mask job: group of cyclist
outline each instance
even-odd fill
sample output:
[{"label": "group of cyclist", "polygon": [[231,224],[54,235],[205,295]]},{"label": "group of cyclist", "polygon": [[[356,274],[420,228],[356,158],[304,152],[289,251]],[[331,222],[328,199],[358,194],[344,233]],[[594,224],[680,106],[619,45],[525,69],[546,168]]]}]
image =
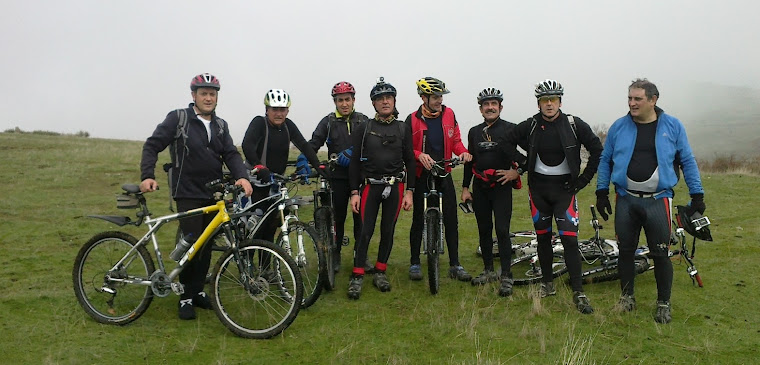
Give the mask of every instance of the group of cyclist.
[{"label": "group of cyclist", "polygon": [[[381,77],[369,93],[376,114],[371,118],[354,110],[356,90],[349,82],[341,81],[330,90],[336,109],[321,120],[308,142],[293,121],[287,118],[291,100],[285,90],[271,89],[265,94],[265,115],[253,118],[242,141],[245,163],[234,146],[226,123],[214,113],[221,84],[212,74],[200,74],[191,81],[192,102],[185,111],[188,118],[185,130],[177,113],[171,111],[144,144],[141,165],[142,192],[157,190],[154,171],[158,153],[172,145],[171,191],[180,211],[207,205],[212,198],[204,183],[222,176],[222,163],[226,164],[237,183],[255,201],[266,197],[270,189],[251,186],[246,169],[254,166],[257,179],[267,181],[271,172],[281,174],[285,171],[291,142],[301,151],[296,164],[297,173],[310,173],[313,168],[332,184],[337,238],[344,238],[347,204],[353,212],[354,259],[348,289],[349,299],[360,299],[364,276],[373,272],[373,285],[383,292],[392,290],[386,272],[399,210],[413,210],[410,234],[410,280],[422,280],[420,256],[423,227],[423,200],[433,178],[443,200],[443,219],[451,278],[479,285],[499,281],[498,296],[512,295],[510,228],[513,189],[522,188],[521,174],[527,172],[530,208],[538,243],[538,258],[543,272],[552,272],[552,223],[554,219],[569,273],[574,305],[584,315],[594,311],[583,290],[578,239],[579,214],[576,194],[591,182],[598,169],[596,192],[599,212],[606,221],[613,208],[608,197],[610,182],[616,187],[615,227],[620,246],[621,310],[634,310],[634,254],[642,227],[654,260],[658,294],[654,320],[667,324],[671,319],[670,294],[674,270],[667,256],[670,231],[673,190],[681,168],[692,199],[690,208],[703,214],[705,207],[700,175],[682,123],[655,105],[660,95],[655,85],[646,79],[637,79],[628,87],[629,112],[610,127],[604,146],[586,122],[561,110],[564,88],[558,81],[546,79],[535,86],[538,112],[517,125],[501,119],[503,93],[489,86],[476,96],[484,122],[470,129],[465,147],[454,112],[443,103],[443,95],[450,93],[442,81],[428,76],[416,82],[422,104],[402,122],[396,107],[397,89]],[[441,178],[430,173],[435,164],[456,156],[466,164],[460,200],[475,213],[484,268],[475,278],[460,264],[456,190],[450,173]],[[179,318],[195,319],[195,307],[211,308],[202,286],[211,259],[210,246],[179,277],[186,290],[179,301]],[[181,221],[183,236],[190,240],[199,236],[210,216]],[[377,259],[371,265],[366,255],[380,213],[380,236]],[[316,151],[325,144],[337,163],[321,167]],[[550,275],[544,275],[540,287],[540,297],[557,294]],[[501,272],[494,268],[492,232],[495,228]],[[274,221],[260,237],[271,241],[277,227]],[[340,266],[340,244],[333,257],[336,272]],[[582,169],[581,145],[590,153]]]}]

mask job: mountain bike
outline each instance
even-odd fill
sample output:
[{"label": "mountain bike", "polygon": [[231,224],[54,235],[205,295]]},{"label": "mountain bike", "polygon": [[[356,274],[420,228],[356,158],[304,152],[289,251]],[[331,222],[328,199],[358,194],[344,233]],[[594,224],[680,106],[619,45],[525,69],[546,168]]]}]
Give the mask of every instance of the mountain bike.
[{"label": "mountain bike", "polygon": [[[280,233],[275,240],[275,244],[281,247],[293,258],[300,273],[304,287],[304,294],[302,302],[302,308],[306,308],[314,304],[319,297],[328,280],[327,257],[323,242],[315,229],[298,219],[298,207],[309,203],[305,199],[298,197],[291,197],[288,184],[306,180],[309,176],[295,175],[287,176],[271,172],[272,181],[264,184],[256,179],[251,179],[254,185],[261,188],[270,187],[270,195],[256,202],[246,203],[239,201],[235,204],[235,212],[240,218],[238,224],[244,227],[245,237],[253,239],[264,225],[271,219],[278,220]],[[257,170],[253,169],[250,175],[255,176]]]},{"label": "mountain bike", "polygon": [[445,252],[443,224],[443,193],[437,190],[436,183],[436,178],[446,178],[450,173],[445,171],[447,167],[456,167],[460,162],[459,158],[455,158],[438,161],[431,168],[428,180],[428,185],[429,191],[423,194],[423,200],[424,222],[422,238],[422,249],[427,258],[428,281],[431,294],[438,294],[440,282],[439,273],[439,256]]},{"label": "mountain bike", "polygon": [[[214,193],[217,204],[152,219],[145,197],[136,184],[126,184],[121,187],[125,192],[117,197],[117,208],[137,209],[135,222],[129,216],[92,215],[90,217],[102,219],[120,226],[133,225],[137,227],[145,223],[149,231],[139,239],[123,231],[107,231],[96,234],[83,245],[75,259],[72,276],[75,295],[86,313],[100,323],[125,325],[139,318],[148,308],[154,297],[165,297],[173,293],[180,296],[184,291],[183,285],[175,281],[186,266],[206,244],[218,241],[227,248],[215,265],[211,280],[210,297],[214,311],[221,322],[236,335],[248,338],[270,338],[279,334],[294,321],[299,311],[303,295],[303,284],[295,263],[283,249],[267,241],[243,239],[243,232],[232,223],[240,216],[227,210],[233,205],[224,196],[240,194],[240,188],[218,181],[206,184]],[[200,236],[185,252],[170,272],[165,266],[156,234],[166,223],[213,212],[217,213]],[[157,270],[148,248],[150,242],[158,264]]]},{"label": "mountain bike", "polygon": [[[333,204],[333,192],[329,180],[325,178],[319,177],[317,183],[317,187],[313,192],[313,197],[314,209],[313,213],[315,229],[323,245],[326,261],[326,271],[327,277],[324,283],[324,288],[330,291],[335,288],[335,266],[339,264],[334,259],[334,255],[339,254],[337,243],[335,215]],[[329,160],[323,164],[331,166],[337,162],[337,154],[332,154]]]}]

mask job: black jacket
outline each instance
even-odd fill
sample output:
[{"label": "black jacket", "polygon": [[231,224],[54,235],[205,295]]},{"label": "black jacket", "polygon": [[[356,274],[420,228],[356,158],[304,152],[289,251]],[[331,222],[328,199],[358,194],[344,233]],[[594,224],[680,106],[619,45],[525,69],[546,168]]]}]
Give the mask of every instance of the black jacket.
[{"label": "black jacket", "polygon": [[[183,137],[176,138],[177,157],[176,167],[172,169],[172,196],[176,199],[212,199],[212,193],[204,185],[213,180],[222,178],[222,168],[225,163],[235,179],[247,177],[246,169],[241,157],[231,138],[227,123],[213,113],[211,125],[211,139],[209,143],[207,130],[202,121],[197,118],[192,102],[186,110],[187,116],[187,146]],[[148,178],[156,179],[154,171],[159,153],[175,142],[179,120],[176,112],[172,110],[156,128],[153,133],[144,143],[141,162],[141,180]],[[219,128],[220,123],[224,128]]]},{"label": "black jacket", "polygon": [[400,120],[395,120],[389,124],[372,119],[358,127],[352,135],[354,150],[349,168],[349,185],[351,190],[358,190],[364,178],[379,178],[390,175],[398,175],[406,169],[407,189],[413,189],[415,182],[415,176],[414,171],[416,164],[412,142],[411,127]]},{"label": "black jacket", "polygon": [[[263,164],[261,161],[265,147],[267,148],[266,163],[263,163],[270,171],[280,174],[283,174],[287,166],[291,142],[306,156],[310,164],[314,167],[319,166],[319,161],[315,152],[309,145],[294,122],[286,118],[285,122],[279,126],[275,126],[262,116],[257,116],[251,122],[245,134],[242,144],[242,148],[247,161],[252,166]],[[263,145],[266,137],[267,127],[269,134],[267,146]]]},{"label": "black jacket", "polygon": [[[471,128],[468,133],[468,142],[467,149],[473,157],[471,162],[465,163],[464,168],[462,187],[469,187],[473,176],[473,166],[479,171],[483,171],[489,169],[502,169],[507,170],[513,168],[512,162],[523,160],[526,158],[516,150],[515,145],[506,142],[506,136],[512,129],[517,128],[515,124],[499,118],[488,129],[488,134],[497,145],[491,149],[480,144],[486,141],[486,137],[483,130],[488,125],[484,122]],[[483,183],[483,181],[476,178],[476,183]],[[480,186],[486,186],[484,183]]]},{"label": "black jacket", "polygon": [[[345,118],[337,118],[334,111],[323,118],[313,132],[311,140],[308,142],[314,151],[318,151],[320,147],[327,143],[328,151],[328,155],[339,153],[353,145],[351,134],[368,121],[368,117],[359,112],[354,112],[349,115],[348,120]],[[348,179],[348,167],[336,166],[331,174],[331,178]]]},{"label": "black jacket", "polygon": [[[560,109],[560,116],[552,123],[557,123],[561,142],[571,171],[571,184],[575,183],[579,176],[585,177],[587,183],[592,179],[598,168],[603,147],[600,140],[592,130],[590,126],[579,117],[574,116],[576,129],[575,133],[566,116]],[[508,133],[507,141],[512,144],[518,145],[528,152],[527,160],[517,161],[518,165],[524,170],[529,172],[529,176],[535,167],[536,161],[536,154],[537,138],[540,138],[541,133],[532,130],[542,120],[542,115],[538,113],[519,124]],[[585,168],[582,173],[580,172],[581,162],[580,150],[582,145],[588,150],[590,155]]]}]

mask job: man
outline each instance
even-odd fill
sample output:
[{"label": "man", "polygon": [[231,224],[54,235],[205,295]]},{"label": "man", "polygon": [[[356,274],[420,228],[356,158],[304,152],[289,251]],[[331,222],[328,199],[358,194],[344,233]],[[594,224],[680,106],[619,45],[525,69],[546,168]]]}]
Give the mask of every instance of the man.
[{"label": "man", "polygon": [[[349,182],[351,190],[351,205],[354,213],[360,214],[362,225],[361,235],[355,244],[354,266],[348,290],[348,298],[356,300],[360,297],[365,271],[364,266],[370,241],[373,234],[380,207],[382,206],[382,218],[380,226],[380,239],[373,283],[381,292],[390,291],[391,287],[385,273],[393,244],[393,236],[399,212],[402,207],[406,210],[411,209],[415,178],[413,174],[405,174],[404,170],[410,170],[415,164],[411,133],[408,127],[396,119],[395,105],[397,92],[395,88],[381,77],[369,93],[376,113],[374,118],[359,126],[353,134],[353,142],[354,150],[349,168]],[[408,180],[408,186],[405,190],[404,174]]]},{"label": "man", "polygon": [[[204,186],[210,181],[223,178],[222,166],[223,162],[237,180],[236,185],[243,187],[246,196],[250,196],[252,189],[247,177],[246,168],[232,140],[227,123],[216,115],[215,110],[217,105],[220,86],[219,80],[206,72],[193,78],[190,85],[193,102],[186,109],[170,112],[146,141],[143,147],[141,165],[141,180],[140,188],[142,192],[151,192],[158,189],[158,184],[155,179],[154,169],[159,153],[172,144],[171,194],[176,201],[178,211],[185,211],[214,204],[212,193]],[[196,318],[195,307],[211,309],[211,303],[203,289],[211,258],[211,245],[205,245],[194,260],[187,262],[179,277],[180,282],[184,287],[184,292],[180,297],[178,314],[180,319],[188,320]],[[180,221],[180,228],[186,241],[193,244],[213,218],[214,214],[205,214],[200,216],[186,218]],[[184,124],[181,119],[184,114]]]},{"label": "man", "polygon": [[[470,129],[468,136],[468,149],[472,155],[472,161],[465,164],[461,198],[464,203],[471,201],[477,224],[484,268],[483,272],[472,280],[472,285],[483,285],[498,278],[494,269],[493,254],[492,232],[495,226],[501,267],[499,295],[505,297],[512,294],[513,280],[510,268],[511,256],[510,225],[512,213],[512,193],[513,183],[519,182],[519,174],[512,167],[518,152],[504,141],[506,136],[516,125],[500,118],[503,96],[500,90],[493,88],[486,88],[480,92],[477,98],[481,114],[484,118],[484,122]],[[468,190],[473,176],[475,176],[472,193]]]},{"label": "man", "polygon": [[[600,140],[593,132],[588,124],[579,118],[562,112],[560,108],[564,89],[560,83],[554,80],[548,79],[536,84],[535,91],[539,112],[510,131],[507,139],[509,143],[517,143],[528,153],[527,164],[521,162],[517,172],[528,171],[528,180],[531,211],[538,242],[537,252],[543,274],[540,296],[544,297],[557,294],[551,277],[552,267],[552,217],[556,222],[557,228],[564,251],[564,259],[569,272],[574,304],[581,313],[588,314],[593,313],[593,308],[583,290],[581,274],[581,258],[578,248],[578,214],[576,194],[590,182],[598,168],[602,147]],[[581,161],[580,150],[581,144],[590,154],[585,168],[581,174]]]},{"label": "man", "polygon": [[[347,213],[346,209],[350,198],[350,191],[348,177],[348,167],[352,157],[353,149],[351,135],[359,126],[364,124],[368,121],[368,117],[361,113],[354,110],[355,98],[355,89],[353,85],[342,80],[333,86],[331,93],[336,109],[320,121],[313,133],[309,145],[316,151],[326,143],[328,148],[328,155],[337,155],[337,164],[330,173],[330,185],[333,191],[331,203],[335,212],[336,234],[338,241],[344,237],[344,230]],[[354,213],[353,218],[353,232],[354,242],[358,241],[361,231],[361,220],[358,214]],[[340,253],[341,245],[339,244],[333,253],[334,271],[339,272],[341,258]],[[305,157],[298,157],[301,161],[305,160]]]},{"label": "man", "polygon": [[678,181],[678,164],[682,167],[691,198],[690,207],[701,214],[705,211],[704,195],[699,170],[689,144],[684,126],[675,118],[656,106],[659,96],[657,86],[646,79],[637,79],[629,86],[628,97],[629,113],[613,123],[608,132],[601,160],[597,182],[597,207],[604,221],[613,213],[608,195],[610,182],[614,185],[616,202],[615,213],[615,228],[620,249],[619,268],[622,291],[618,306],[624,311],[632,311],[636,305],[634,295],[634,255],[643,227],[654,266],[657,289],[657,299],[654,319],[659,323],[669,323],[671,319],[671,306],[670,302],[673,274],[673,267],[668,255],[671,230],[671,216],[673,189]]},{"label": "man", "polygon": [[[435,178],[437,188],[443,195],[443,219],[450,266],[449,276],[462,281],[469,281],[473,278],[460,264],[458,254],[458,227],[456,193],[451,175],[444,178],[433,177],[429,172],[437,160],[438,161],[451,158],[454,153],[464,162],[470,162],[471,156],[461,140],[459,127],[453,110],[443,105],[443,95],[450,92],[442,81],[431,77],[426,77],[417,81],[417,91],[423,103],[418,110],[407,117],[405,123],[411,126],[415,157],[417,162],[415,170],[416,180],[413,217],[410,233],[410,244],[411,254],[409,274],[411,280],[422,280],[420,261],[424,208],[423,202],[424,194],[429,191],[428,180]],[[452,171],[447,165],[446,172]]]},{"label": "man", "polygon": [[[248,164],[258,169],[257,176],[259,180],[266,183],[270,181],[272,172],[283,175],[287,165],[291,142],[304,154],[310,164],[316,168],[320,165],[316,153],[309,145],[294,122],[287,118],[291,101],[289,94],[282,89],[271,89],[265,95],[265,116],[257,116],[251,121],[243,139],[242,148]],[[280,223],[278,217],[270,216],[268,224],[262,226],[262,232],[256,237],[269,241],[274,241],[274,235]],[[253,191],[251,200],[255,203],[270,195],[270,187],[256,187]],[[320,174],[325,175],[325,170],[317,169]]]}]

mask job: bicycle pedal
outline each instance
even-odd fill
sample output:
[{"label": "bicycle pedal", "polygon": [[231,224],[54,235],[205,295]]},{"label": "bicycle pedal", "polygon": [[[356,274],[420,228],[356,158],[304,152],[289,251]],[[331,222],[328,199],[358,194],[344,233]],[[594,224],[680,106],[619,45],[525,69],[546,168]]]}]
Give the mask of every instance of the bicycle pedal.
[{"label": "bicycle pedal", "polygon": [[180,283],[174,282],[171,283],[171,288],[173,292],[177,295],[181,295],[184,294],[184,285]]}]

